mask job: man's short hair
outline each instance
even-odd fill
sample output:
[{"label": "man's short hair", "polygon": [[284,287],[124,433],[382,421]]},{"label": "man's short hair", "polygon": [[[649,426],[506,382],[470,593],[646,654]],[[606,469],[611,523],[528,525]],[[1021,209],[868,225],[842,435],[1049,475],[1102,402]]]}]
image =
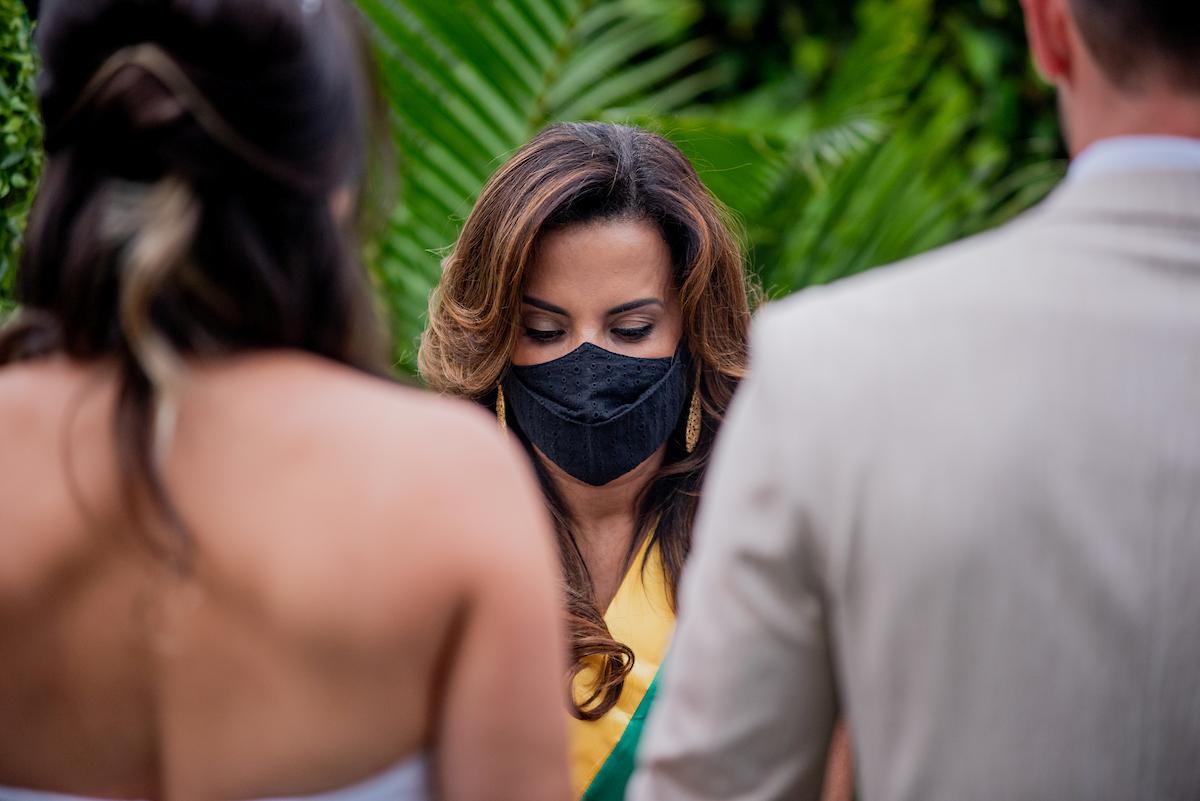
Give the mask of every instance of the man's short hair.
[{"label": "man's short hair", "polygon": [[1134,88],[1153,80],[1166,80],[1182,89],[1200,92],[1200,0],[1071,0],[1077,21],[1089,49],[1111,80],[1119,86]]}]

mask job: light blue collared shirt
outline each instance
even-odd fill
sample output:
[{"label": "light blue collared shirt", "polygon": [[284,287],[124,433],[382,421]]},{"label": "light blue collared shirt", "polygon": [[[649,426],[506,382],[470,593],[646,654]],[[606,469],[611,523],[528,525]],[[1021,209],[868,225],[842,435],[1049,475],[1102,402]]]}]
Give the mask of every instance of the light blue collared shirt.
[{"label": "light blue collared shirt", "polygon": [[1135,171],[1159,171],[1200,170],[1200,139],[1180,137],[1143,135],[1119,137],[1101,140],[1086,148],[1072,163],[1067,177],[1071,180],[1106,174]]}]

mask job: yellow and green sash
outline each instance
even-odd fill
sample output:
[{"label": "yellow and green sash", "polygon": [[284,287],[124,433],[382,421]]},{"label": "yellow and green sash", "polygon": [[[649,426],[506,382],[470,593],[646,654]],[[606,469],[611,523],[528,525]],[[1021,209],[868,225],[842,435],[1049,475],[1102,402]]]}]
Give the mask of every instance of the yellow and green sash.
[{"label": "yellow and green sash", "polygon": [[[599,720],[590,722],[571,719],[570,739],[573,782],[576,796],[586,801],[620,801],[635,766],[634,760],[643,725],[655,696],[655,681],[668,647],[676,619],[669,603],[660,550],[649,546],[648,538],[631,565],[605,615],[605,621],[613,637],[631,648],[635,655],[635,665],[627,677],[617,704]],[[588,667],[577,676],[577,695],[587,696],[582,689],[591,686],[596,676],[595,669]]]}]

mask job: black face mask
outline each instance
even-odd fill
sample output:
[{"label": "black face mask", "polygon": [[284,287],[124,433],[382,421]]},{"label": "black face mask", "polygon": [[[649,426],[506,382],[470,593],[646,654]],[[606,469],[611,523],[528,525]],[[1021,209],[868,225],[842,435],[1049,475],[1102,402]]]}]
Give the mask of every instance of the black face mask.
[{"label": "black face mask", "polygon": [[508,409],[530,442],[567,473],[588,484],[600,487],[633,470],[665,443],[679,422],[687,396],[686,355],[682,345],[674,357],[653,359],[622,356],[586,342],[571,353],[553,361],[533,366],[513,366],[502,383]]}]

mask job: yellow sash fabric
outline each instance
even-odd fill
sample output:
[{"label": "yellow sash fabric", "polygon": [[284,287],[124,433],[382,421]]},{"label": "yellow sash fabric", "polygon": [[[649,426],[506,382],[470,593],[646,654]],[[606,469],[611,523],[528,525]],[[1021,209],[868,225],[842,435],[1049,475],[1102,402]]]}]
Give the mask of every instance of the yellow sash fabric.
[{"label": "yellow sash fabric", "polygon": [[[582,798],[618,742],[654,679],[665,656],[675,624],[675,616],[669,604],[660,548],[650,548],[651,537],[647,537],[622,582],[605,615],[605,620],[613,637],[631,648],[635,655],[635,665],[627,677],[617,704],[599,720],[590,722],[570,718],[570,736],[572,779],[576,798]],[[589,666],[581,671],[575,682],[576,698],[586,698],[597,671]]]}]

